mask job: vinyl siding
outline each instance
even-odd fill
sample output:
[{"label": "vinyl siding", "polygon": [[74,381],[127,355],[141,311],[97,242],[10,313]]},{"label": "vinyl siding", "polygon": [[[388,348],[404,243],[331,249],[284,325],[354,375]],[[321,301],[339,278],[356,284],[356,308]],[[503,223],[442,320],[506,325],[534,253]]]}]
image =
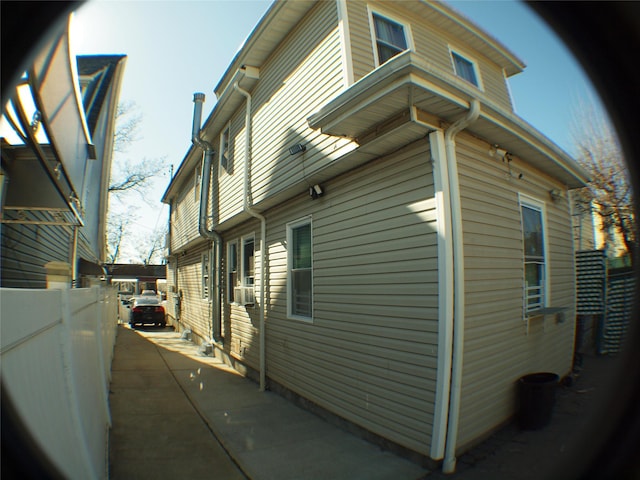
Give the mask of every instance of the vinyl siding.
[{"label": "vinyl siding", "polygon": [[[246,365],[257,371],[259,370],[259,349],[260,287],[262,280],[260,232],[260,223],[253,220],[225,233],[224,236],[222,290],[223,302],[222,332],[226,352]],[[253,235],[254,239],[254,276],[256,304],[246,306],[228,303],[227,262],[227,246],[230,242],[238,241],[238,265],[240,266],[241,239]]]},{"label": "vinyl siding", "polygon": [[[35,225],[23,224],[2,224],[1,271],[1,286],[8,288],[46,288],[46,270],[43,265],[51,261],[71,262],[71,247],[73,240],[73,228],[68,226]],[[98,262],[96,254],[91,248],[81,229],[78,238],[77,259],[83,258],[92,262]],[[27,218],[34,221],[50,221],[56,219],[45,212],[26,212]],[[17,215],[13,212],[6,212],[4,217],[13,218]]]},{"label": "vinyl siding", "polygon": [[[340,40],[335,2],[319,2],[281,44],[260,69],[260,79],[252,92],[252,114],[251,191],[253,203],[258,205],[267,198],[294,186],[301,192],[306,189],[305,178],[337,157],[336,147],[349,142],[342,139],[329,137],[309,128],[307,118],[340,92],[343,86]],[[222,174],[220,188],[221,207],[220,222],[224,222],[242,210],[242,178],[246,154],[244,116],[245,102],[235,115],[232,124],[232,132],[235,164],[233,175]],[[291,156],[287,150],[296,143],[307,145],[307,153]]]},{"label": "vinyl siding", "polygon": [[424,10],[421,17],[420,10],[428,9],[428,6],[417,4],[412,6],[412,10],[406,8],[409,4],[404,5],[400,2],[365,2],[357,0],[347,2],[352,55],[355,81],[359,80],[374,69],[374,53],[367,9],[367,4],[373,10],[397,20],[410,27],[415,52],[429,62],[435,71],[456,79],[450,53],[450,47],[476,62],[484,93],[489,100],[508,110],[512,109],[511,100],[503,71],[500,67],[478,52],[462,43],[442,28],[426,19]]},{"label": "vinyl siding", "polygon": [[235,216],[243,210],[243,192],[244,164],[246,151],[245,146],[245,131],[244,126],[245,110],[244,103],[242,109],[235,114],[230,121],[230,168],[226,171],[220,167],[219,156],[220,134],[216,135],[214,147],[216,152],[213,162],[212,174],[213,184],[218,183],[219,194],[215,203],[219,203],[219,212],[215,212],[221,222]]},{"label": "vinyl siding", "polygon": [[174,253],[178,252],[191,242],[199,238],[198,224],[199,212],[199,199],[201,182],[196,186],[196,169],[200,171],[200,166],[194,168],[187,174],[183,180],[183,184],[171,208],[171,252]]},{"label": "vinyl siding", "polygon": [[202,290],[201,277],[202,273],[201,262],[201,253],[212,250],[209,242],[203,242],[202,244],[187,251],[186,254],[178,257],[178,266],[177,270],[178,286],[178,293],[182,293],[180,321],[202,339],[210,339],[211,333],[212,303],[207,299],[202,298]]},{"label": "vinyl siding", "polygon": [[[458,445],[463,448],[513,415],[516,404],[516,381],[523,375],[539,371],[551,371],[563,376],[570,370],[573,344],[575,302],[574,297],[575,285],[573,251],[567,198],[555,203],[551,202],[548,191],[554,188],[563,191],[563,186],[514,158],[511,167],[515,177],[509,177],[507,164],[489,156],[489,145],[462,133],[456,140],[463,222],[465,279],[465,330],[460,428]],[[547,210],[548,268],[550,276],[549,307],[567,307],[564,323],[556,323],[553,317],[531,319],[528,336],[523,314],[523,247],[518,196],[519,192],[543,201]],[[523,179],[517,179],[518,173],[523,173]]]},{"label": "vinyl siding", "polygon": [[[437,355],[438,303],[436,231],[433,181],[426,142],[420,142],[325,184],[327,195],[314,202],[306,194],[268,213],[268,245],[270,280],[268,287],[267,373],[269,377],[325,408],[371,431],[418,452],[428,452],[433,416]],[[287,318],[287,279],[286,224],[308,215],[312,216],[314,315],[312,324]]]}]

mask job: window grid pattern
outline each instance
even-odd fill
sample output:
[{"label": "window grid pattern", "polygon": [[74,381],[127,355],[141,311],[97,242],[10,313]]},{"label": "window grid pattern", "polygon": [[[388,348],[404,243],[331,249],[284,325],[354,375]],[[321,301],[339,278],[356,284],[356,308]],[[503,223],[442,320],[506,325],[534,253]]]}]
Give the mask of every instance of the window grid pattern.
[{"label": "window grid pattern", "polygon": [[478,80],[474,64],[469,60],[465,58],[456,52],[451,53],[454,65],[455,72],[457,76],[463,79],[477,87],[479,86]]},{"label": "window grid pattern", "polygon": [[290,248],[289,259],[289,276],[290,288],[289,309],[291,316],[308,319],[312,318],[313,283],[312,276],[312,252],[311,221],[294,225],[290,227],[289,234],[290,239],[289,244]]},{"label": "window grid pattern", "polygon": [[372,14],[374,27],[379,64],[383,64],[390,59],[408,48],[404,27],[400,24],[374,13]]},{"label": "window grid pattern", "polygon": [[544,234],[543,217],[541,208],[528,204],[522,203],[521,208],[524,248],[525,299],[525,313],[544,308],[545,304],[545,291],[546,263],[544,245]]}]

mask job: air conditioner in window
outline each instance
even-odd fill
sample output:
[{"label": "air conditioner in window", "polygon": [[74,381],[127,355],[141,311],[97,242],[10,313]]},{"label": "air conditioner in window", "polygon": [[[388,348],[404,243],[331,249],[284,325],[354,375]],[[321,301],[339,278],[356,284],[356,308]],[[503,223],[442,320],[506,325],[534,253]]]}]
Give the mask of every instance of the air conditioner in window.
[{"label": "air conditioner in window", "polygon": [[255,304],[255,299],[254,286],[248,287],[234,287],[234,302],[241,305],[251,305]]}]

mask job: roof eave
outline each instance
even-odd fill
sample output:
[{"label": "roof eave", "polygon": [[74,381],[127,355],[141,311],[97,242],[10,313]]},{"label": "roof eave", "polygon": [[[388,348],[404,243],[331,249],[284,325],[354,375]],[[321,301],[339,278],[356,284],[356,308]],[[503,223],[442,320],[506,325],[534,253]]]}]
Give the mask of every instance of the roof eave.
[{"label": "roof eave", "polygon": [[[516,115],[497,106],[482,93],[442,73],[410,52],[404,52],[373,71],[329,102],[316,113],[308,118],[309,126],[330,135],[357,138],[374,127],[372,115],[367,115],[367,109],[388,95],[397,94],[398,102],[394,113],[403,108],[412,108],[407,98],[416,98],[415,92],[446,102],[447,107],[440,112],[426,111],[439,117],[443,124],[450,122],[468,110],[471,99],[478,98],[482,105],[480,119],[467,130],[493,144],[500,140],[515,145],[513,153],[558,179],[569,188],[577,188],[585,185],[589,180],[589,175],[564,151],[540,132]],[[355,131],[353,117],[359,115],[363,120],[361,129]],[[490,130],[499,131],[498,139],[482,133]],[[400,89],[413,91],[411,95],[405,95]]]}]

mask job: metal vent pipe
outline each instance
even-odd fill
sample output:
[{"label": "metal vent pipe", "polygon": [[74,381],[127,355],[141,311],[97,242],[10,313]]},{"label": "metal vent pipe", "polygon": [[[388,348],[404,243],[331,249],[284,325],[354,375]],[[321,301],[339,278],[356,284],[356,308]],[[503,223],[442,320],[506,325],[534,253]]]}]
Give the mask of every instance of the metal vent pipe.
[{"label": "metal vent pipe", "polygon": [[214,343],[218,341],[220,337],[221,283],[221,266],[222,240],[214,225],[209,230],[207,227],[207,213],[208,209],[211,177],[212,161],[215,153],[211,144],[200,137],[202,109],[205,98],[205,93],[194,93],[194,111],[192,129],[192,144],[197,147],[201,148],[204,152],[204,158],[202,166],[198,229],[199,233],[202,237],[213,241],[212,253],[216,261],[214,281],[214,293],[213,297],[214,305],[212,309],[212,321],[211,342]]}]

